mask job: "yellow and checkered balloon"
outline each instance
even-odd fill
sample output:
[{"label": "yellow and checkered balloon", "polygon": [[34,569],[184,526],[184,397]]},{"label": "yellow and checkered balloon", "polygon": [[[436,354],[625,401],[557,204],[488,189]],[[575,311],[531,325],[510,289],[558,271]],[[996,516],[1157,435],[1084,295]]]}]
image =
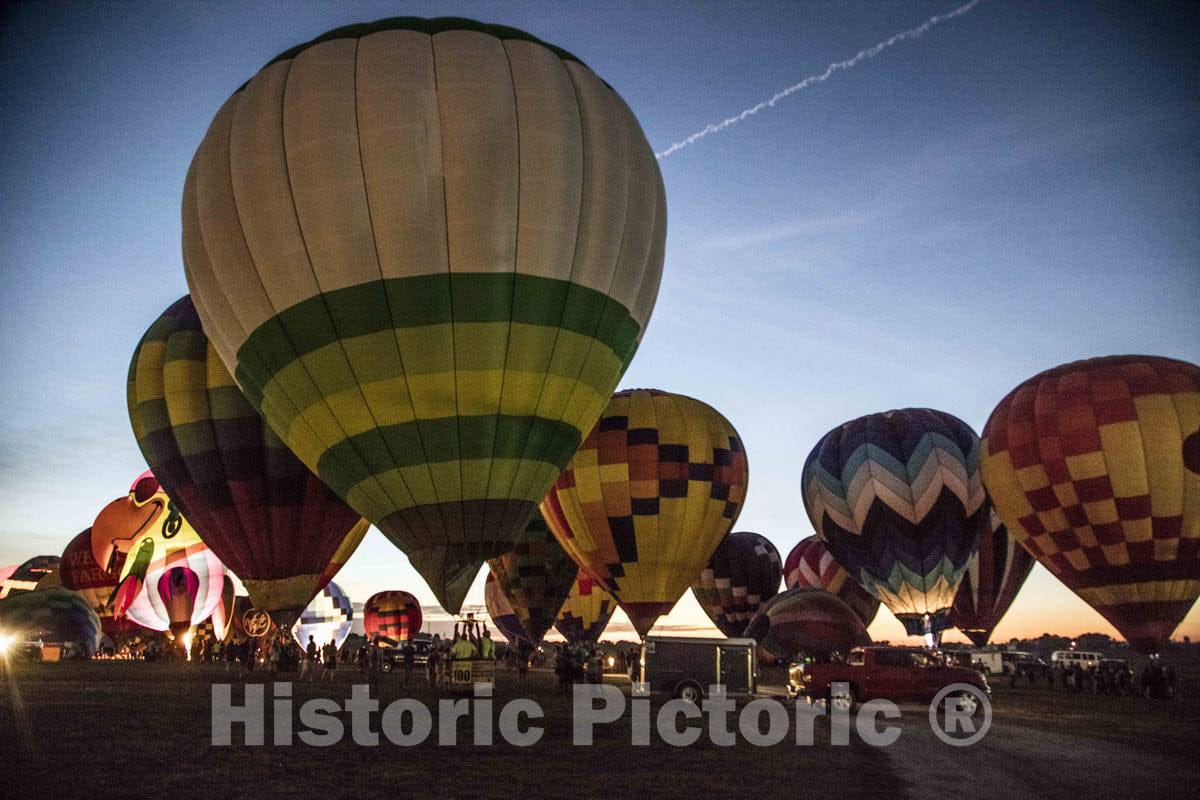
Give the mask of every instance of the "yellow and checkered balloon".
[{"label": "yellow and checkered balloon", "polygon": [[744,501],[748,483],[748,466],[742,442],[733,426],[716,410],[693,398],[655,390],[637,389],[615,393],[596,425],[541,504],[542,516],[576,563],[615,598],[643,638],[660,616],[670,611],[683,592],[692,584],[735,522]]},{"label": "yellow and checkered balloon", "polygon": [[1072,363],[1043,372],[1019,385],[994,410],[983,433],[981,462],[984,480],[995,507],[1010,533],[1042,564],[1106,618],[1137,650],[1158,653],[1200,594],[1200,366],[1176,360],[1150,356],[1113,356]]}]

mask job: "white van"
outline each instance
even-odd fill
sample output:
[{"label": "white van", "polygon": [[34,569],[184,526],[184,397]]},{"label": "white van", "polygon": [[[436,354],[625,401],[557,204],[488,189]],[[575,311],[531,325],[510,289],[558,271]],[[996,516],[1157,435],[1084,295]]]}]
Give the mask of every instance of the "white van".
[{"label": "white van", "polygon": [[1051,655],[1051,665],[1055,667],[1061,667],[1065,668],[1073,665],[1077,665],[1085,669],[1096,669],[1104,656],[1098,652],[1072,651],[1054,651]]},{"label": "white van", "polygon": [[970,650],[971,666],[977,669],[987,675],[1000,674],[1003,670],[1002,652],[993,650]]}]

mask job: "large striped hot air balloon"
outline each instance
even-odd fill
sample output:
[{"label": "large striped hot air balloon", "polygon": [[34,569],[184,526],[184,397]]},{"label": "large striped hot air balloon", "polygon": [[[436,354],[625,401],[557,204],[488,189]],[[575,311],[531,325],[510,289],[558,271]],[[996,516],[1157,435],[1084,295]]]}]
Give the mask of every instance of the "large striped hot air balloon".
[{"label": "large striped hot air balloon", "polygon": [[1043,565],[1107,619],[1138,651],[1158,653],[1200,594],[1200,365],[1154,356],[1112,356],[1067,364],[1033,376],[1008,394],[994,410],[984,430],[981,461],[987,488],[998,513],[1010,533]]},{"label": "large striped hot air balloon", "polygon": [[388,590],[372,595],[363,606],[364,630],[367,637],[372,638],[378,635],[386,637],[398,642],[410,640],[420,631],[423,623],[422,609],[417,599],[410,593],[398,590]]},{"label": "large striped hot air balloon", "polygon": [[692,586],[692,591],[701,607],[721,632],[730,637],[741,636],[750,620],[763,604],[778,593],[781,575],[781,561],[778,551],[772,543],[760,534],[749,532],[732,532],[721,542]]},{"label": "large striped hot air balloon", "polygon": [[812,524],[839,563],[900,619],[909,635],[924,635],[928,644],[935,644],[949,623],[948,616],[959,581],[975,551],[986,519],[985,493],[979,471],[979,439],[967,424],[947,413],[930,409],[906,409],[864,416],[839,426],[824,436],[806,459],[802,479],[804,503]]},{"label": "large striped hot air balloon", "polygon": [[321,590],[304,611],[292,630],[293,637],[302,647],[306,647],[311,636],[318,648],[331,640],[336,647],[340,648],[350,633],[353,620],[353,607],[349,598],[336,583],[331,582]]},{"label": "large striped hot air balloon", "polygon": [[533,645],[529,640],[520,619],[505,596],[500,583],[489,569],[484,588],[485,606],[487,613],[493,624],[513,647],[526,654],[532,651]]},{"label": "large striped hot air balloon", "polygon": [[542,503],[543,516],[568,553],[592,577],[613,595],[643,638],[660,615],[667,613],[700,572],[739,515],[748,484],[748,466],[741,440],[732,425],[716,411],[699,400],[656,390],[637,389],[615,393],[597,424]]},{"label": "large striped hot air balloon", "polygon": [[206,333],[249,400],[309,468],[407,554],[448,612],[457,613],[482,561],[506,552],[604,407],[637,347],[651,312],[661,275],[666,218],[665,195],[656,160],[635,118],[616,92],[571,54],[514,29],[457,19],[398,18],[332,31],[273,60],[222,105],[192,161],[183,194],[183,253],[188,283]]},{"label": "large striped hot air balloon", "polygon": [[225,588],[225,571],[222,563],[174,508],[170,506],[171,510],[159,529],[142,535],[133,545],[122,569],[119,585],[114,594],[114,612],[118,619],[127,616],[139,625],[153,630],[170,631],[178,641],[188,629],[209,617],[221,602]]},{"label": "large striped hot air balloon", "polygon": [[554,624],[556,630],[571,644],[598,642],[618,604],[610,595],[581,569],[577,573],[575,582],[567,599],[559,611]]},{"label": "large striped hot air balloon", "polygon": [[880,601],[864,589],[836,560],[822,541],[815,535],[801,540],[790,552],[784,564],[784,581],[787,589],[821,589],[832,593],[848,605],[860,618],[865,626],[869,626],[878,612]]},{"label": "large striped hot air balloon", "polygon": [[526,633],[527,639],[535,645],[540,644],[572,590],[578,573],[578,567],[549,530],[540,513],[535,511],[534,516],[511,551],[488,561],[491,573],[495,578]]},{"label": "large striped hot air balloon", "polygon": [[754,639],[770,653],[778,658],[792,659],[803,653],[810,655],[846,654],[852,647],[871,645],[871,640],[858,614],[834,595],[822,589],[789,589],[779,594],[763,605],[747,626],[744,635]]},{"label": "large striped hot air balloon", "polygon": [[339,550],[343,562],[366,533],[369,524],[334,494],[293,455],[243,397],[205,335],[190,296],[176,301],[152,324],[136,348],[130,365],[127,400],[131,423],[141,451],[165,490],[215,554],[240,578],[256,608],[272,613],[281,629],[289,629],[309,601],[332,576],[330,566]]},{"label": "large striped hot air balloon", "polygon": [[1034,559],[1008,532],[989,503],[989,525],[981,537],[979,549],[962,577],[950,615],[950,622],[961,631],[978,647],[983,647],[1013,602],[1033,567]]}]

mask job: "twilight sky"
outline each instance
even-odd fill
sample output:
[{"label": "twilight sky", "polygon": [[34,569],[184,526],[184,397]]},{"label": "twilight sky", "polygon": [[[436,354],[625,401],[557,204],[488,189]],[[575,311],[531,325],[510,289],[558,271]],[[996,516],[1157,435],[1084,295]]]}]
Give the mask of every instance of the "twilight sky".
[{"label": "twilight sky", "polygon": [[[811,531],[800,496],[800,466],[820,435],[848,418],[901,406],[932,406],[954,413],[980,430],[997,401],[1026,376],[1068,360],[1111,353],[1149,353],[1200,362],[1200,60],[1198,7],[1185,3],[986,2],[662,159],[670,218],[664,279],[655,314],[623,386],[652,386],[703,398],[734,423],[745,441],[751,467],[750,495],[736,529],[759,531],[784,553]],[[399,14],[466,16],[521,28],[577,54],[628,100],[656,152],[961,2],[667,3],[144,3],[5,6],[0,21],[0,425],[0,566],[61,548],[144,468],[125,413],[125,375],[133,348],[150,322],[186,290],[180,253],[179,204],[186,167],[219,103],[278,52],[339,25]],[[995,637],[1113,629],[1038,566]],[[405,588],[431,604],[434,598],[400,552],[374,530],[337,580],[356,601],[381,588]],[[710,627],[689,594],[664,623],[673,628]],[[883,611],[871,634],[897,641],[903,628]],[[1178,633],[1200,636],[1200,610],[1194,608]],[[482,602],[482,574],[467,601]]]}]

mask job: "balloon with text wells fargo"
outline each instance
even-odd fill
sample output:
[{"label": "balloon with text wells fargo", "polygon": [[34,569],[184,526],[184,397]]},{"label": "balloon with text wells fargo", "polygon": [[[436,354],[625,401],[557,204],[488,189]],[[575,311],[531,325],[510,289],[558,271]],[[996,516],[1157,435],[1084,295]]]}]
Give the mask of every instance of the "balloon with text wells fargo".
[{"label": "balloon with text wells fargo", "polygon": [[1200,594],[1200,366],[1168,358],[1135,355],[1103,357],[1067,364],[1038,374],[1018,386],[997,405],[984,429],[981,460],[988,493],[1009,533],[1047,569],[1108,620],[1134,648],[1144,653],[1159,653]]},{"label": "balloon with text wells fargo", "polygon": [[219,110],[192,160],[182,195],[183,254],[188,284],[206,333],[245,395],[299,459],[406,554],[447,611],[456,614],[483,561],[506,552],[599,415],[633,356],[650,316],[661,276],[666,219],[665,193],[656,160],[635,117],[614,90],[571,54],[515,29],[464,20],[404,18],[338,29],[279,55],[234,93]]}]

